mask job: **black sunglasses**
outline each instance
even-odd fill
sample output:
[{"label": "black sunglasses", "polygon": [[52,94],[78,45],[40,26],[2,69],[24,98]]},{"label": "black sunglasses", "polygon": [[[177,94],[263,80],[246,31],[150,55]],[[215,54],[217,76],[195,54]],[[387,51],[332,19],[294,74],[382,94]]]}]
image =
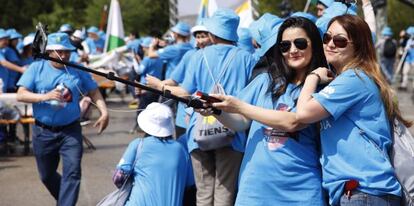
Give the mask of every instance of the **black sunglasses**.
[{"label": "black sunglasses", "polygon": [[328,44],[332,39],[334,44],[334,45],[339,48],[343,48],[347,47],[348,43],[348,42],[352,42],[346,38],[342,36],[338,35],[331,36],[333,35],[326,33],[323,36],[323,44]]},{"label": "black sunglasses", "polygon": [[[303,38],[298,38],[293,40],[293,43],[297,49],[301,50],[305,50],[308,46],[308,42],[307,39]],[[289,51],[291,47],[292,43],[291,41],[286,40],[279,42],[279,48],[282,53],[285,53]]]}]

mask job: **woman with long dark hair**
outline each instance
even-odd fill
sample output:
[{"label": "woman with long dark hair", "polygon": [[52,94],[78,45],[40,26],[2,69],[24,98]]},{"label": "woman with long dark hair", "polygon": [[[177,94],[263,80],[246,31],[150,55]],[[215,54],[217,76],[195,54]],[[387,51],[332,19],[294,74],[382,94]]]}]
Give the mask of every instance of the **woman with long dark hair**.
[{"label": "woman with long dark hair", "polygon": [[217,118],[225,125],[237,131],[243,131],[250,128],[245,152],[239,176],[239,187],[237,196],[236,205],[324,205],[324,201],[321,183],[321,171],[319,162],[318,133],[314,125],[309,126],[300,124],[295,119],[296,102],[306,76],[316,68],[327,66],[322,47],[322,42],[316,26],[308,19],[301,17],[293,17],[285,20],[280,27],[275,45],[265,54],[268,63],[267,72],[259,75],[243,90],[239,94],[238,99],[232,96],[216,95],[211,95],[223,101],[211,105],[223,111]]}]

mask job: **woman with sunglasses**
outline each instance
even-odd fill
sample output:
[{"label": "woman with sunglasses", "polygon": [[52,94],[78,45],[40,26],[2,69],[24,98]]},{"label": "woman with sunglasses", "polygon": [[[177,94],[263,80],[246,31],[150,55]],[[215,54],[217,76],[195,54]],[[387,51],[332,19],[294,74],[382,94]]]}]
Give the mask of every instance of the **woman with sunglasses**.
[{"label": "woman with sunglasses", "polygon": [[[387,155],[392,141],[389,120],[395,117],[402,121],[408,127],[411,123],[402,118],[398,107],[393,101],[393,96],[390,86],[384,78],[378,65],[369,27],[360,17],[351,15],[344,15],[333,18],[328,25],[328,29],[323,38],[324,50],[327,60],[338,75],[333,81],[329,71],[326,67],[319,68],[308,75],[298,101],[297,118],[301,123],[312,123],[321,121],[321,144],[322,152],[321,163],[323,170],[323,187],[328,191],[331,205],[348,205],[357,206],[362,205],[389,206],[400,205],[401,188],[395,176]],[[331,81],[324,89],[315,94],[318,84],[325,84]]]},{"label": "woman with sunglasses", "polygon": [[319,162],[318,133],[314,125],[310,126],[299,124],[293,112],[296,108],[296,102],[306,76],[315,68],[327,66],[323,51],[321,38],[315,25],[308,19],[301,17],[293,17],[285,20],[281,25],[274,45],[266,52],[265,57],[268,62],[267,72],[259,75],[243,90],[239,94],[240,100],[231,96],[211,94],[222,101],[211,105],[223,111],[217,118],[225,125],[237,131],[244,131],[250,128],[245,151],[239,175],[239,187],[235,205],[325,205],[321,183],[321,171]]}]

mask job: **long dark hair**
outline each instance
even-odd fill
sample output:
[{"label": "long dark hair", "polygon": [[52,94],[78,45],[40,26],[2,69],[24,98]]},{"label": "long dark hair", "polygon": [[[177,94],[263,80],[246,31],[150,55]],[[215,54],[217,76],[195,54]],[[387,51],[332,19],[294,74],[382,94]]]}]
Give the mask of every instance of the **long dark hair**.
[{"label": "long dark hair", "polygon": [[[324,54],[322,42],[321,37],[319,31],[313,22],[305,18],[301,17],[290,17],[284,21],[280,27],[275,45],[264,55],[268,62],[268,73],[272,80],[271,84],[269,86],[268,91],[272,93],[272,96],[274,100],[278,98],[286,92],[287,85],[294,80],[296,75],[296,71],[288,67],[278,45],[282,40],[282,36],[285,30],[289,28],[300,28],[304,30],[309,38],[311,42],[312,52],[312,57],[310,63],[306,72],[306,75],[319,67],[328,67],[327,62]],[[302,87],[305,79],[303,79],[300,84],[296,88]],[[276,88],[275,87],[276,85],[280,85]]]}]

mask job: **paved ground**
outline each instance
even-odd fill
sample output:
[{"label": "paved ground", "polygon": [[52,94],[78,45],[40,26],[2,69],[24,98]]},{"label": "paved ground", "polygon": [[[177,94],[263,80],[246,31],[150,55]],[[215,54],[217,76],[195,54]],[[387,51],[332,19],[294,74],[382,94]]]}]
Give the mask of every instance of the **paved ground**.
[{"label": "paved ground", "polygon": [[[95,145],[97,150],[93,151],[85,149],[82,165],[83,172],[81,188],[78,204],[80,206],[90,206],[94,205],[106,194],[115,189],[111,181],[111,177],[114,167],[121,156],[125,148],[130,141],[139,134],[132,135],[128,133],[135,121],[135,112],[129,112],[125,113],[111,111],[110,125],[102,135],[96,135],[96,129],[89,126],[84,128],[84,133]],[[0,156],[0,206],[19,206],[23,205],[42,206],[55,205],[55,201],[51,197],[48,192],[39,180],[33,156],[23,156],[19,154],[12,156]],[[414,120],[414,114],[413,103],[411,97],[411,92],[402,92],[398,94],[402,111],[405,117]],[[126,103],[116,102],[109,102],[108,107],[115,108],[126,109]],[[414,133],[414,127],[410,129]]]}]

